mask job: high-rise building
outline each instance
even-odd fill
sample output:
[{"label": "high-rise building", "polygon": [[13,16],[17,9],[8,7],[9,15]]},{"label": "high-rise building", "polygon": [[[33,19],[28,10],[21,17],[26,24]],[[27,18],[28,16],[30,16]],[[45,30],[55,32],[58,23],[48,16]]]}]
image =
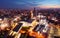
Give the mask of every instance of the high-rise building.
[{"label": "high-rise building", "polygon": [[32,16],[37,16],[37,13],[35,8],[33,9],[33,13],[34,15]]},{"label": "high-rise building", "polygon": [[31,20],[33,17],[33,10],[30,11],[31,15]]}]

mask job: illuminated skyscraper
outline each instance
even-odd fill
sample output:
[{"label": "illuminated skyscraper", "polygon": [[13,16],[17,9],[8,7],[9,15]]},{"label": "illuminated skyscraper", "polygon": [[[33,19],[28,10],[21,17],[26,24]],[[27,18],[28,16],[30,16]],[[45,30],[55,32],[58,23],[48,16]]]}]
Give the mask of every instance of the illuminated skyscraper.
[{"label": "illuminated skyscraper", "polygon": [[33,17],[33,10],[30,11],[31,15],[31,20]]}]

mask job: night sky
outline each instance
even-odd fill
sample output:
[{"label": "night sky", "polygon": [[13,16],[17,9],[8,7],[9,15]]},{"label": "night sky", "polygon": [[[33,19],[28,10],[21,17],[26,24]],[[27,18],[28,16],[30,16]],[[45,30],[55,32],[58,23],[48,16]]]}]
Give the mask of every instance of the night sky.
[{"label": "night sky", "polygon": [[60,8],[60,0],[0,0],[0,8],[30,8],[34,7],[45,8]]}]

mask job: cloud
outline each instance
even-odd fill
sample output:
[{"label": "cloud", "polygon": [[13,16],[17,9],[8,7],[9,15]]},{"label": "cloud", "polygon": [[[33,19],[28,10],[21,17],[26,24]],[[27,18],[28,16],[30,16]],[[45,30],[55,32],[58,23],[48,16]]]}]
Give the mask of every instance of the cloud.
[{"label": "cloud", "polygon": [[3,7],[20,7],[18,8],[23,7],[21,8],[26,7],[34,7],[47,6],[59,6],[60,4],[60,0],[0,0],[0,8]]}]

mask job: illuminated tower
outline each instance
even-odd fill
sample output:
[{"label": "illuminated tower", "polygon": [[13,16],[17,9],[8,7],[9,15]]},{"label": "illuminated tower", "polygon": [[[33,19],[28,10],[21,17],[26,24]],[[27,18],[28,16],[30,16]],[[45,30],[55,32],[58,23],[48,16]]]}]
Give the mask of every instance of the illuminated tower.
[{"label": "illuminated tower", "polygon": [[30,11],[31,16],[31,20],[33,17],[33,10]]}]

